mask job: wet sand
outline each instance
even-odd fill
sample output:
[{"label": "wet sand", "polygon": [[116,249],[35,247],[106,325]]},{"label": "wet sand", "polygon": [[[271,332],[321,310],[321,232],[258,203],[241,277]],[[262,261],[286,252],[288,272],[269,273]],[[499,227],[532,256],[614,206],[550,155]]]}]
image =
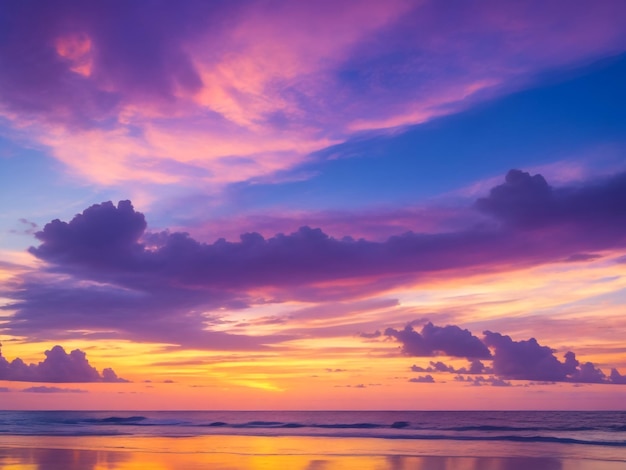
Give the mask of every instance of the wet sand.
[{"label": "wet sand", "polygon": [[144,469],[167,470],[181,469],[244,470],[268,470],[279,469],[302,470],[532,470],[625,470],[626,464],[618,455],[604,454],[602,449],[569,449],[565,446],[535,445],[477,446],[473,443],[415,441],[347,438],[227,436],[180,437],[175,438],[111,436],[79,437],[3,436],[0,442],[0,468],[4,470],[121,470]]}]

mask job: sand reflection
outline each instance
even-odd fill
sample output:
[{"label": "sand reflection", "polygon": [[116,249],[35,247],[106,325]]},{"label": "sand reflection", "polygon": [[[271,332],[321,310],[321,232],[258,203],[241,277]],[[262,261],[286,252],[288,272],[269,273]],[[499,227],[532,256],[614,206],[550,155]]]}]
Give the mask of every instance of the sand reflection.
[{"label": "sand reflection", "polygon": [[118,436],[92,438],[10,437],[0,448],[0,467],[4,470],[151,470],[197,469],[228,470],[272,470],[276,469],[305,470],[526,470],[616,470],[623,468],[623,462],[549,457],[483,457],[456,457],[441,455],[426,455],[429,451],[441,453],[441,449],[415,446],[414,453],[423,455],[406,455],[408,449],[394,442],[365,439],[323,439],[235,436],[212,436],[208,438],[127,438]]}]

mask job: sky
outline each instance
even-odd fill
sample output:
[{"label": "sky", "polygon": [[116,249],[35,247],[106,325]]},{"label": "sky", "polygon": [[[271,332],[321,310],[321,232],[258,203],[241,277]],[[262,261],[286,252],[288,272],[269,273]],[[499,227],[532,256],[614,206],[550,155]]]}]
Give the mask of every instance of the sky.
[{"label": "sky", "polygon": [[452,0],[240,1],[6,0],[0,6],[0,409],[626,409],[626,354],[626,3],[620,0],[525,0],[517,2]]}]

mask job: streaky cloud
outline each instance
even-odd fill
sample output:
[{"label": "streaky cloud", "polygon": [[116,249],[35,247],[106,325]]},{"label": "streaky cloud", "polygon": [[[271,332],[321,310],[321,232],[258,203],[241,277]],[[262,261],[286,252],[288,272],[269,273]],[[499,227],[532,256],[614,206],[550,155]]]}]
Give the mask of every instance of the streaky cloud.
[{"label": "streaky cloud", "polygon": [[33,387],[29,387],[22,390],[20,392],[33,393],[42,393],[46,394],[57,393],[88,393],[87,390],[68,388],[53,387],[43,386],[35,386]]}]

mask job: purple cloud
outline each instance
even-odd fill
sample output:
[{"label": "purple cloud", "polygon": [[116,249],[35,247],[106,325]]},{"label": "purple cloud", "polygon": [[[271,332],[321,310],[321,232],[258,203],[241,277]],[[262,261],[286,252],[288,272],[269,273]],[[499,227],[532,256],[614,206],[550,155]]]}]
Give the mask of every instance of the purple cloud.
[{"label": "purple cloud", "polygon": [[[584,185],[559,188],[552,188],[541,175],[534,175],[518,170],[511,170],[506,174],[505,183],[492,188],[488,197],[478,199],[475,206],[482,211],[493,216],[507,225],[520,229],[538,229],[553,226],[565,226],[571,229],[576,228],[592,227],[601,233],[589,238],[605,242],[620,242],[626,225],[623,221],[626,215],[626,173],[621,173],[600,181],[588,183]],[[580,253],[570,253],[575,257]]]},{"label": "purple cloud", "polygon": [[423,376],[417,376],[419,377],[409,379],[409,382],[418,383],[435,383],[435,382],[434,378],[430,375],[427,375]]},{"label": "purple cloud", "polygon": [[40,258],[59,265],[89,265],[94,268],[105,268],[113,265],[123,269],[128,261],[133,260],[135,252],[143,248],[138,242],[147,227],[143,214],[136,212],[129,201],[120,201],[116,207],[110,202],[94,205],[77,215],[68,224],[57,219],[45,225],[44,231],[37,232],[36,236],[43,243],[37,248],[31,248],[31,253]]},{"label": "purple cloud", "polygon": [[567,352],[564,356],[564,361],[559,361],[550,347],[541,345],[534,339],[515,341],[509,337],[496,332],[485,331],[483,341],[469,332],[451,324],[443,328],[434,326],[429,322],[422,330],[421,334],[415,331],[411,325],[407,325],[403,330],[388,328],[384,333],[402,343],[402,354],[410,356],[423,356],[442,355],[473,358],[478,353],[484,354],[483,358],[492,362],[492,367],[487,366],[477,359],[472,360],[469,366],[457,369],[440,361],[430,361],[430,366],[425,368],[414,364],[411,368],[412,372],[425,373],[453,373],[458,374],[455,380],[473,382],[474,385],[484,385],[485,379],[481,376],[464,378],[462,374],[494,374],[488,381],[491,385],[498,386],[511,385],[505,380],[528,380],[540,382],[562,382],[608,384],[626,384],[626,376],[622,376],[616,369],[612,369],[609,377],[591,362],[580,363],[573,352]]},{"label": "purple cloud", "polygon": [[[461,268],[507,269],[580,258],[580,254],[602,249],[619,248],[625,246],[626,173],[572,187],[551,188],[541,176],[511,170],[504,183],[476,203],[478,209],[492,217],[495,223],[452,232],[422,234],[409,232],[382,241],[330,237],[321,230],[303,226],[297,232],[266,238],[256,233],[242,234],[238,243],[222,240],[206,244],[180,232],[147,233],[145,217],[128,202],[95,204],[68,222],[54,220],[36,234],[40,244],[29,251],[46,263],[41,271],[17,276],[22,285],[5,295],[15,302],[0,308],[16,312],[5,318],[4,328],[8,333],[41,338],[66,338],[69,330],[90,330],[109,337],[177,344],[186,347],[218,349],[260,349],[302,334],[295,330],[289,335],[245,336],[226,331],[210,331],[220,318],[206,313],[229,309],[245,309],[254,304],[288,300],[346,300],[436,275],[456,276]],[[476,340],[456,329],[426,333],[458,336],[447,342],[438,338],[438,346],[461,358],[471,343],[476,350],[466,357],[487,358],[486,349]],[[407,332],[394,332],[414,339],[406,348],[428,357],[435,351]],[[313,316],[324,314],[310,308],[298,314]]]},{"label": "purple cloud", "polygon": [[609,378],[610,382],[616,384],[626,384],[626,375],[621,375],[616,368],[612,368],[611,371]]},{"label": "purple cloud", "polygon": [[482,343],[480,339],[474,336],[467,330],[454,325],[448,325],[444,327],[438,327],[429,322],[423,326],[421,333],[416,332],[411,325],[407,325],[402,331],[391,328],[385,329],[385,335],[392,337],[402,343],[402,353],[409,356],[426,356],[443,355],[472,358],[489,358],[491,354],[486,346]]},{"label": "purple cloud", "polygon": [[13,110],[68,122],[74,125],[87,122],[93,125],[115,115],[121,103],[175,100],[176,91],[195,93],[201,85],[201,80],[184,49],[183,42],[199,32],[210,14],[216,14],[226,6],[220,2],[205,3],[193,1],[182,7],[164,4],[154,5],[147,11],[144,4],[94,1],[87,4],[72,0],[63,0],[41,5],[35,9],[21,2],[7,4],[0,13],[4,31],[2,48],[0,54],[0,66],[5,71],[0,79],[0,99]]},{"label": "purple cloud", "polygon": [[45,394],[54,393],[88,393],[88,390],[65,388],[54,387],[42,386],[34,386],[36,387],[31,387],[21,390],[22,392],[33,393],[47,393]]},{"label": "purple cloud", "polygon": [[410,369],[414,372],[444,372],[460,374],[476,374],[491,373],[494,371],[489,367],[485,366],[480,360],[476,359],[471,361],[468,367],[462,367],[457,369],[440,361],[430,361],[430,366],[425,368],[414,364]]},{"label": "purple cloud", "polygon": [[466,382],[474,386],[478,386],[489,385],[497,387],[507,387],[512,385],[511,382],[502,379],[497,377],[492,376],[486,377],[481,376],[475,377],[469,377],[471,376],[464,377],[459,375],[454,378],[455,381]]},{"label": "purple cloud", "polygon": [[598,254],[588,253],[576,253],[571,255],[564,260],[566,262],[579,262],[594,261],[602,257]]},{"label": "purple cloud", "polygon": [[450,7],[436,0],[409,2],[403,0],[344,2],[321,0],[310,2],[275,1],[269,9],[265,0],[209,1],[189,0],[184,3],[60,0],[33,8],[28,2],[14,2],[1,8],[0,101],[4,122],[31,146],[43,147],[75,173],[101,185],[130,183],[134,185],[188,183],[207,184],[218,192],[231,182],[276,181],[315,153],[337,142],[347,142],[364,130],[380,133],[420,124],[529,85],[540,72],[575,66],[624,51],[624,5],[613,0],[591,8],[562,0],[547,10],[539,0],[517,3],[488,1],[478,6],[455,4],[455,15],[450,15]]},{"label": "purple cloud", "polygon": [[[122,280],[129,284],[148,281],[165,285],[174,283],[195,288],[244,289],[248,287],[297,285],[337,279],[410,273],[417,274],[470,266],[527,261],[529,253],[519,254],[521,247],[546,261],[577,255],[584,246],[606,248],[623,245],[626,224],[620,223],[626,214],[626,173],[579,188],[552,189],[541,176],[510,170],[505,183],[492,189],[489,197],[477,200],[477,208],[507,225],[501,229],[482,229],[434,234],[418,234],[410,232],[379,242],[348,238],[334,239],[318,229],[303,227],[290,235],[280,234],[268,239],[256,233],[242,234],[238,243],[221,239],[212,244],[200,243],[185,233],[145,233],[146,223],[143,214],[136,212],[129,201],[121,201],[116,208],[111,202],[93,205],[67,223],[55,219],[36,234],[41,244],[30,249],[31,253],[63,272],[78,272],[93,279]],[[525,230],[552,229],[569,229],[556,247],[548,240],[539,240],[529,247]],[[572,231],[573,225],[581,229]]]},{"label": "purple cloud", "polygon": [[94,382],[129,382],[126,380],[118,377],[114,371],[110,368],[103,370],[102,375],[93,367],[89,363],[84,352],[78,349],[71,351],[68,355],[62,347],[57,345],[45,352],[46,358],[37,364],[26,364],[22,359],[17,358],[10,362],[0,354],[0,380],[28,382],[63,383]]},{"label": "purple cloud", "polygon": [[510,337],[489,331],[485,331],[485,344],[494,349],[493,360],[493,368],[496,375],[509,379],[545,381],[563,382],[568,381],[580,383],[606,383],[606,376],[590,362],[580,365],[573,352],[567,352],[564,357],[564,362],[559,361],[554,355],[554,351],[549,347],[540,345],[535,338],[519,341],[513,341]]}]

